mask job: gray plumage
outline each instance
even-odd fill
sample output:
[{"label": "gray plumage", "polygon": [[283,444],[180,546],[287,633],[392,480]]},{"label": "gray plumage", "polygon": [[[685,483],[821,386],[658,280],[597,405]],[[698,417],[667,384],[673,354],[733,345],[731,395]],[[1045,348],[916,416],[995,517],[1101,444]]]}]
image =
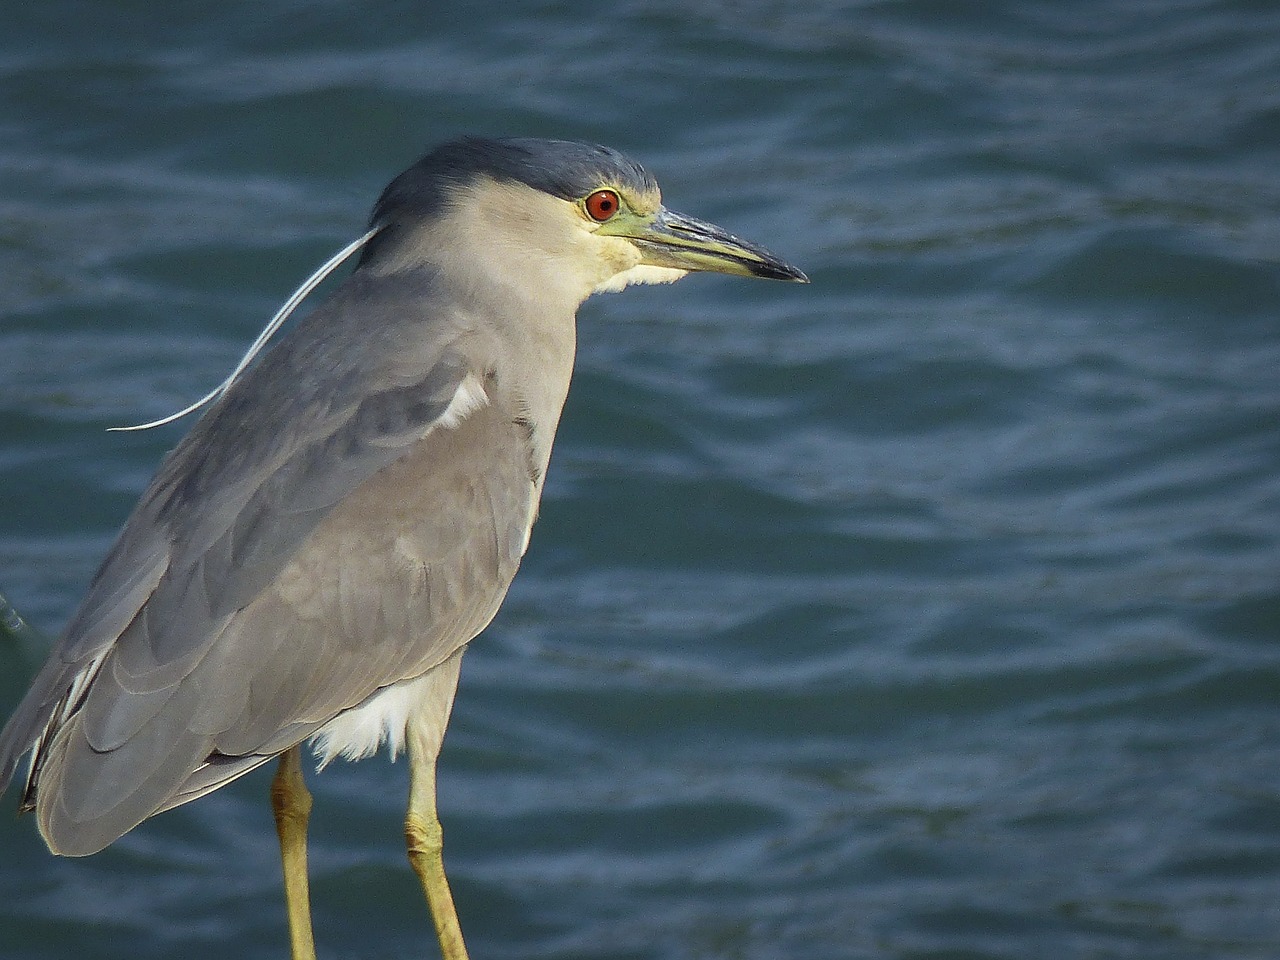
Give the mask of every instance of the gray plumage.
[{"label": "gray plumage", "polygon": [[[378,199],[360,264],[334,294],[235,381],[164,460],[27,695],[0,736],[0,791],[8,785],[23,754],[33,755],[23,795],[52,851],[70,855],[92,854],[155,813],[200,796],[316,735],[348,736],[330,726],[390,689],[411,689],[442,737],[461,651],[493,618],[519,565],[535,514],[574,358],[576,308],[593,291],[677,277],[690,268],[803,280],[803,275],[760,249],[660,207],[656,183],[642,168],[607,148],[547,141],[469,139],[441,147],[395,179]],[[604,224],[584,213],[583,198],[604,186],[621,196],[624,210]]]},{"label": "gray plumage", "polygon": [[[476,337],[457,314],[419,318],[410,305],[430,290],[431,276],[397,278],[374,286],[358,274],[227,392],[169,457],[142,499],[76,615],[0,744],[0,780],[7,780],[24,739],[53,713],[75,708],[38,759],[27,802],[39,804],[42,830],[58,853],[91,854],[177,798],[191,799],[264,762],[380,688],[427,672],[472,638],[493,616],[518,565],[521,532],[496,518],[527,518],[538,495],[530,473],[546,464],[522,426],[524,398],[501,389],[505,371],[478,356],[488,337]],[[468,372],[483,378],[492,401],[455,429],[428,431]],[[82,704],[63,704],[72,677],[106,654]],[[573,355],[570,336],[550,361],[567,368]],[[60,787],[43,804],[39,783],[48,776]],[[220,758],[219,775],[200,767],[210,757]]]}]

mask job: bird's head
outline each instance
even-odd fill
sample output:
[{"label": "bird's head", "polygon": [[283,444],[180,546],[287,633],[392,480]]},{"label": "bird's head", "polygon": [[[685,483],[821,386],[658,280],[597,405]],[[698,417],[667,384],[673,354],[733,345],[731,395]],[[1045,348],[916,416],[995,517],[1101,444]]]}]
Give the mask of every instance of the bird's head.
[{"label": "bird's head", "polygon": [[645,169],[611,148],[571,142],[523,138],[489,139],[471,137],[439,147],[391,182],[378,201],[369,226],[377,230],[367,247],[360,266],[375,272],[391,272],[424,263],[436,266],[452,281],[536,290],[544,297],[553,291],[577,303],[596,292],[621,289],[631,283],[671,282],[694,270],[804,282],[805,274],[761,247],[735,237],[716,226],[664,208],[657,183]]}]

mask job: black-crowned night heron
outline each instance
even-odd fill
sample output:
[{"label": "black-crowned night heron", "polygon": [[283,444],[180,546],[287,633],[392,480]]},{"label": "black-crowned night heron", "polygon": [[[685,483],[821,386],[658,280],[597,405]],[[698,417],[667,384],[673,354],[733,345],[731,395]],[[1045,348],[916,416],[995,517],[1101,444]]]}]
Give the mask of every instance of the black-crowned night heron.
[{"label": "black-crowned night heron", "polygon": [[337,263],[363,246],[360,264],[334,294],[251,367],[260,340],[146,489],[72,620],[0,737],[0,790],[6,788],[22,755],[30,753],[22,801],[53,853],[75,856],[97,853],[147,817],[197,798],[280,756],[271,794],[281,844],[293,957],[314,958],[306,870],[306,827],[311,801],[302,777],[300,745],[309,740],[321,763],[408,747],[411,783],[405,830],[410,858],[429,902],[443,955],[452,960],[466,956],[442,862],[434,772],[466,646],[494,617],[527,547],[574,359],[576,309],[592,293],[704,271],[798,281],[805,275],[758,247],[662,207],[657,183],[640,166],[605,147],[544,140],[470,138],[438,148],[391,182],[375,205],[368,232],[304,284],[271,328]]}]

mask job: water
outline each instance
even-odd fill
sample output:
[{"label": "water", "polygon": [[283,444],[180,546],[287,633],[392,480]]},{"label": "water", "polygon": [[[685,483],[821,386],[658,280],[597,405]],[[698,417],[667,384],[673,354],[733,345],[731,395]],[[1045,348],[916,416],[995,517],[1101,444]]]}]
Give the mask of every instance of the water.
[{"label": "water", "polygon": [[[669,203],[772,247],[810,272],[810,288],[706,277],[591,301],[580,315],[581,356],[531,551],[501,616],[469,653],[440,776],[448,860],[472,957],[661,960],[1280,957],[1280,323],[1280,15],[1271,3],[1198,0],[941,4],[924,2],[472,5],[364,4],[79,4],[10,4],[0,52],[0,585],[36,624],[55,632],[69,615],[131,504],[181,427],[132,436],[102,431],[178,409],[217,382],[296,281],[359,230],[377,189],[427,146],[462,131],[565,136],[611,142],[657,173]],[[149,823],[87,861],[50,858],[28,818],[0,817],[0,955],[13,958],[226,956],[280,958],[287,951],[265,772]],[[314,781],[313,884],[321,957],[431,957],[430,929],[399,845],[405,764],[340,765]],[[0,647],[0,706],[16,703],[39,655]]]}]

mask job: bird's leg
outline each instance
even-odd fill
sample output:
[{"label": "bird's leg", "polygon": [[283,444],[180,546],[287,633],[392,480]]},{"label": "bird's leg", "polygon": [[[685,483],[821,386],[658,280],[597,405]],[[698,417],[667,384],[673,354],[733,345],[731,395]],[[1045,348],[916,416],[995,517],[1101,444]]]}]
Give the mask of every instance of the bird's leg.
[{"label": "bird's leg", "polygon": [[294,746],[281,755],[277,772],[272,782],[271,797],[281,849],[287,910],[290,929],[292,960],[315,960],[315,949],[311,921],[307,864],[307,827],[313,801],[303,778],[300,747]]},{"label": "bird's leg", "polygon": [[409,803],[405,821],[405,836],[409,860],[420,881],[428,903],[444,960],[469,960],[442,860],[442,829],[437,815],[436,796],[436,763],[455,694],[463,649],[433,670],[435,681],[407,728],[410,775]]},{"label": "bird's leg", "polygon": [[444,960],[467,960],[467,954],[442,859],[442,829],[436,812],[435,783],[435,757],[428,760],[411,761],[412,766],[409,810],[406,816],[405,833],[409,860],[421,883],[430,908]]}]

